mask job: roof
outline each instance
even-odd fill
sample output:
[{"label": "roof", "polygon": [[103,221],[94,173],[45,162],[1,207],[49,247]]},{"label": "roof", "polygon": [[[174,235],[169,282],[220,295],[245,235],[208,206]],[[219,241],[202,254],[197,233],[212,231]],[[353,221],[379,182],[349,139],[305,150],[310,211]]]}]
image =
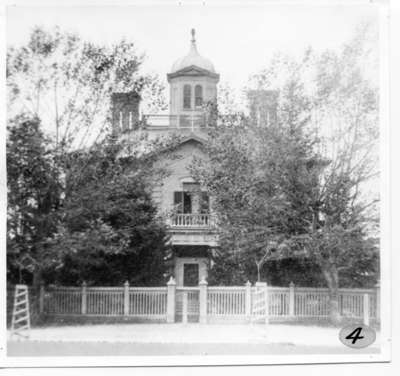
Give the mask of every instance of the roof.
[{"label": "roof", "polygon": [[206,139],[203,138],[193,133],[191,133],[191,134],[185,137],[181,140],[180,139],[179,145],[183,144],[190,141],[196,141],[201,144],[204,145]]},{"label": "roof", "polygon": [[214,66],[210,60],[205,58],[200,55],[197,49],[195,37],[195,31],[196,30],[192,29],[192,37],[190,50],[188,54],[182,58],[178,59],[173,65],[170,73],[174,73],[188,67],[195,66],[205,70],[209,72],[216,73]]}]

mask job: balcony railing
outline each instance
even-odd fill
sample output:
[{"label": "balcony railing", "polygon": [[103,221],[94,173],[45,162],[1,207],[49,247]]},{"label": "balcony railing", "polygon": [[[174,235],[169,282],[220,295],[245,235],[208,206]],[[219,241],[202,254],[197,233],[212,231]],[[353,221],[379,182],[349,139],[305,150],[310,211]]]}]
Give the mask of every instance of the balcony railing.
[{"label": "balcony railing", "polygon": [[170,223],[171,228],[206,228],[204,229],[215,227],[215,219],[213,215],[207,214],[175,214],[171,216]]},{"label": "balcony railing", "polygon": [[150,126],[177,128],[195,129],[208,127],[210,122],[206,120],[207,118],[206,114],[193,113],[195,114],[167,115],[143,115],[143,118],[146,124]]}]

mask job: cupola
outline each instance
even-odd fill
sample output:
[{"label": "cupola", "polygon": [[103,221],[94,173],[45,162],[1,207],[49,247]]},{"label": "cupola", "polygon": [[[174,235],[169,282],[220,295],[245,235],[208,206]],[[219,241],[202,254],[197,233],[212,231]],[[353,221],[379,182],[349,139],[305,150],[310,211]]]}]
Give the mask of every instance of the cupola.
[{"label": "cupola", "polygon": [[217,93],[217,84],[219,80],[219,74],[216,73],[214,66],[211,61],[201,56],[197,49],[195,34],[195,30],[191,29],[191,34],[190,49],[188,54],[174,63],[171,69],[171,72],[167,74],[167,78],[170,85],[170,115],[187,115],[195,113],[201,113],[207,103],[216,101]]}]

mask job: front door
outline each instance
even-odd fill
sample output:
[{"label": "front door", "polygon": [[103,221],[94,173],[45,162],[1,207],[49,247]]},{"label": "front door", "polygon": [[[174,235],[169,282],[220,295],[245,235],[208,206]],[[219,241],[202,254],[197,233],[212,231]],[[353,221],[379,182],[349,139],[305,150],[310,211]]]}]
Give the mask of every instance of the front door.
[{"label": "front door", "polygon": [[184,264],[183,277],[183,285],[186,286],[198,286],[199,282],[199,265],[197,264]]}]

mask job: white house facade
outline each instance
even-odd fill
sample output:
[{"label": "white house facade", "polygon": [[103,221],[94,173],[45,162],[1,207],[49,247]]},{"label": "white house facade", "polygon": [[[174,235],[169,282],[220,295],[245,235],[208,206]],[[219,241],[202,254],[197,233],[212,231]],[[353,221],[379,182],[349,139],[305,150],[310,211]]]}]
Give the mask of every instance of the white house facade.
[{"label": "white house facade", "polygon": [[191,177],[189,166],[194,158],[207,158],[203,146],[211,120],[204,109],[206,104],[215,103],[217,96],[217,86],[219,75],[210,61],[200,55],[197,49],[194,29],[192,35],[189,53],[175,62],[167,76],[170,91],[169,114],[157,115],[143,115],[141,119],[145,125],[140,129],[134,125],[139,121],[139,96],[133,93],[114,93],[113,98],[113,126],[120,139],[125,139],[135,132],[147,132],[148,138],[156,138],[174,134],[181,136],[181,140],[171,156],[161,158],[157,163],[168,170],[167,176],[153,187],[153,197],[158,206],[160,212],[166,219],[174,253],[174,277],[178,286],[197,286],[202,278],[207,278],[211,254],[218,245],[215,217],[212,210],[212,199],[202,187]]}]

